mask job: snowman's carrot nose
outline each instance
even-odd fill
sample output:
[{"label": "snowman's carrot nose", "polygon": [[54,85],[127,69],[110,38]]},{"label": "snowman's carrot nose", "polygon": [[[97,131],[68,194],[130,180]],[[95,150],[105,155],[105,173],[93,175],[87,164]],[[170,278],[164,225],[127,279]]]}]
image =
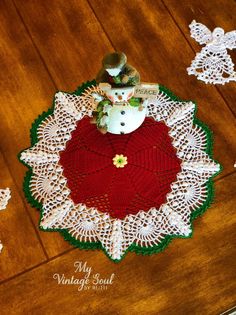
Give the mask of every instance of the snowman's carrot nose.
[{"label": "snowman's carrot nose", "polygon": [[118,99],[121,100],[122,100],[122,96],[120,95],[118,95]]}]

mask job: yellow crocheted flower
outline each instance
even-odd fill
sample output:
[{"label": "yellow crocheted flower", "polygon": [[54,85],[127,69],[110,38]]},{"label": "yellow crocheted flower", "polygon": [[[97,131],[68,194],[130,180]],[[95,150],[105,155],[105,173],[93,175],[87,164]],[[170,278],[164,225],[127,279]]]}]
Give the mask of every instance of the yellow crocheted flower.
[{"label": "yellow crocheted flower", "polygon": [[113,159],[113,164],[118,168],[122,168],[128,163],[127,161],[127,157],[123,156],[125,155],[120,154],[119,156],[117,153]]}]

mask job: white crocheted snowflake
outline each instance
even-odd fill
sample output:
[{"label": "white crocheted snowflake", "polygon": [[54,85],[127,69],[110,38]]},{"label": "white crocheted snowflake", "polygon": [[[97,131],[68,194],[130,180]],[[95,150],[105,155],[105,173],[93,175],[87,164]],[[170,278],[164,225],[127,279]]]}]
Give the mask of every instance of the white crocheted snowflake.
[{"label": "white crocheted snowflake", "polygon": [[236,81],[236,73],[234,70],[234,65],[230,56],[227,52],[227,48],[231,50],[236,48],[236,30],[226,33],[225,33],[223,29],[218,27],[211,32],[206,26],[193,20],[189,27],[190,27],[191,37],[201,44],[206,44],[206,46],[202,49],[200,53],[197,53],[195,58],[192,62],[190,67],[186,69],[189,75],[194,75],[200,80],[204,81],[205,83],[220,84],[224,84],[231,81]]},{"label": "white crocheted snowflake", "polygon": [[1,210],[5,209],[7,205],[10,198],[11,198],[10,189],[8,188],[4,189],[0,189],[0,210]]},{"label": "white crocheted snowflake", "polygon": [[[11,198],[10,189],[8,188],[4,189],[0,189],[0,210],[1,210],[5,209],[7,205],[10,198]],[[0,240],[0,252],[2,251],[3,247],[2,243],[1,242]]]},{"label": "white crocheted snowflake", "polygon": [[120,260],[131,245],[146,248],[153,248],[162,242],[166,236],[191,236],[191,214],[206,201],[208,192],[206,184],[210,178],[220,170],[220,166],[210,158],[206,152],[207,146],[206,134],[201,127],[193,123],[194,119],[195,105],[191,102],[175,101],[161,89],[155,99],[150,100],[147,106],[147,116],[152,117],[157,121],[163,121],[170,129],[169,133],[172,139],[172,144],[176,149],[178,157],[182,160],[181,171],[177,176],[177,181],[171,184],[172,191],[167,196],[167,202],[158,209],[154,207],[145,212],[141,209],[136,215],[130,214],[123,219],[112,218],[108,213],[99,212],[96,208],[90,208],[83,204],[75,204],[70,197],[70,191],[67,186],[67,180],[63,173],[62,167],[59,163],[60,151],[64,150],[73,130],[75,130],[78,121],[87,115],[91,117],[94,104],[90,101],[92,93],[98,90],[96,86],[85,89],[84,93],[80,96],[73,94],[58,92],[55,96],[55,105],[53,114],[47,117],[38,128],[37,136],[39,141],[32,147],[24,151],[21,155],[21,160],[31,167],[33,174],[30,181],[30,191],[34,198],[42,204],[42,212],[40,225],[44,229],[66,229],[75,240],[82,242],[100,242],[107,253],[114,260]]}]

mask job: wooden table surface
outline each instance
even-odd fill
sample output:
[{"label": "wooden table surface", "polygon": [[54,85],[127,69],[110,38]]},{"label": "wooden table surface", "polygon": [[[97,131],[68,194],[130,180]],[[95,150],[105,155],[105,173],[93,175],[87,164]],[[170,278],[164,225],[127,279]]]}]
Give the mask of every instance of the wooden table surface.
[{"label": "wooden table surface", "polygon": [[[50,0],[0,0],[0,7],[0,184],[0,188],[11,187],[12,197],[7,208],[0,213],[0,235],[4,248],[0,256],[0,314],[123,314],[198,315],[218,314],[234,306],[236,298],[235,203],[236,173],[234,167],[236,156],[235,118],[236,110],[235,82],[221,86],[204,85],[193,76],[187,76],[186,70],[194,56],[202,48],[190,37],[188,26],[193,19],[205,24],[211,29],[219,25],[227,31],[235,29],[236,4],[235,0],[128,0]],[[84,81],[94,78],[99,69],[103,55],[114,50],[124,51],[127,55],[129,62],[139,70],[143,81],[160,83],[166,86],[181,98],[195,100],[198,104],[198,117],[210,126],[214,133],[214,156],[223,166],[224,170],[215,180],[216,201],[205,214],[194,222],[194,234],[192,239],[175,239],[163,253],[150,256],[141,256],[131,252],[118,264],[113,263],[100,251],[87,251],[74,248],[64,241],[59,233],[41,232],[38,227],[39,212],[27,204],[22,188],[26,168],[16,160],[18,152],[30,145],[29,130],[34,119],[51,105],[53,95],[57,90],[72,91]],[[74,265],[75,261],[82,261],[92,268],[92,274],[100,273],[101,278],[108,278],[114,273],[113,283],[105,290],[79,290],[77,285],[59,285],[53,277],[56,273],[70,277],[76,275]],[[236,63],[235,52],[230,53]]]}]

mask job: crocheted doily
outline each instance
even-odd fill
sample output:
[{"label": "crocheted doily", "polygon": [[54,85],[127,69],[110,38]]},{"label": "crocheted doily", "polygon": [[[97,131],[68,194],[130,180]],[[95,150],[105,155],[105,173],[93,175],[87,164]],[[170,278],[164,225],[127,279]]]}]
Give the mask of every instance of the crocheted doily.
[{"label": "crocheted doily", "polygon": [[196,105],[190,101],[181,101],[165,88],[160,86],[159,94],[147,103],[147,117],[141,127],[129,134],[122,135],[108,134],[103,135],[88,121],[95,106],[92,93],[100,91],[94,80],[85,84],[73,93],[58,92],[55,96],[53,108],[39,117],[35,122],[31,131],[32,147],[20,153],[20,160],[29,167],[24,186],[25,193],[30,203],[41,210],[40,228],[47,231],[59,231],[74,245],[81,248],[102,248],[113,261],[120,261],[128,250],[146,254],[162,251],[173,237],[190,237],[192,233],[192,220],[205,211],[212,199],[212,179],[220,170],[220,165],[212,159],[211,148],[211,136],[208,128],[195,117]]}]

